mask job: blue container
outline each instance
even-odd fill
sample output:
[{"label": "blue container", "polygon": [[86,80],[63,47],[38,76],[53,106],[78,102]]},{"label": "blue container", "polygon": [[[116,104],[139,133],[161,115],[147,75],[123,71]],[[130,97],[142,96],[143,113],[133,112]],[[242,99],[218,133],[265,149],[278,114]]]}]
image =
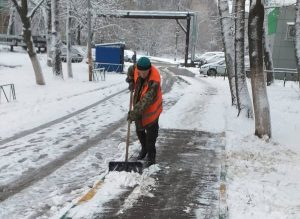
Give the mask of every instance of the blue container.
[{"label": "blue container", "polygon": [[124,52],[125,44],[123,43],[111,43],[107,44],[96,44],[95,68],[104,68],[108,72],[123,72],[124,62]]}]

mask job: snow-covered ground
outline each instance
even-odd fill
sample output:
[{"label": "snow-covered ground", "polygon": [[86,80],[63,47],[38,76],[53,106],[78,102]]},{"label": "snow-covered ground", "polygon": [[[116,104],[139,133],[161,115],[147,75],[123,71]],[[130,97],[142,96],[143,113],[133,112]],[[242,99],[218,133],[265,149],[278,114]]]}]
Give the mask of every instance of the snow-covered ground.
[{"label": "snow-covered ground", "polygon": [[[227,197],[227,203],[229,207],[229,218],[235,219],[248,218],[296,219],[300,217],[300,115],[300,93],[298,84],[289,81],[283,88],[283,82],[277,81],[272,86],[268,87],[268,91],[271,113],[273,135],[271,139],[260,139],[254,136],[254,121],[244,118],[237,117],[237,110],[230,105],[230,95],[227,81],[222,78],[205,78],[200,76],[197,68],[189,68],[196,74],[196,78],[182,77],[186,82],[184,88],[179,84],[175,84],[171,92],[164,96],[165,101],[179,98],[177,103],[170,108],[166,107],[160,119],[160,127],[167,128],[194,129],[217,133],[226,132]],[[107,73],[106,81],[88,82],[87,64],[83,63],[73,64],[74,79],[69,79],[66,75],[64,80],[54,79],[50,68],[46,66],[46,55],[39,55],[47,86],[36,86],[31,64],[26,54],[20,51],[11,53],[4,48],[0,48],[0,84],[15,83],[17,100],[9,103],[2,96],[0,106],[0,141],[22,131],[30,129],[62,117],[83,108],[119,91],[126,89],[125,74]],[[53,206],[45,206],[41,204],[41,209],[50,208],[51,216],[55,217],[68,208],[64,203],[79,197],[88,189],[88,185],[96,181],[97,177],[89,179],[83,179],[80,171],[90,160],[89,154],[98,153],[92,148],[75,161],[71,162],[65,169],[57,172],[52,178],[58,178],[76,165],[77,174],[68,176],[70,180],[78,180],[79,189],[70,193],[69,197],[64,197],[60,191],[68,188],[61,188],[64,184],[59,180],[60,186],[55,185],[50,179],[45,179],[35,188],[44,188],[28,193],[24,192],[0,203],[0,218],[9,218],[8,215],[15,215],[10,218],[27,218],[32,215],[31,208],[22,213],[22,207],[16,207],[15,203],[19,201],[24,203],[36,200],[37,192],[46,199],[50,199]],[[128,92],[124,94],[114,98],[108,103],[104,103],[98,107],[93,108],[79,118],[71,119],[64,124],[53,129],[50,136],[44,133],[46,141],[50,144],[52,139],[58,137],[60,131],[66,128],[69,133],[79,125],[88,127],[82,135],[91,137],[95,134],[95,130],[108,128],[109,122],[126,117],[128,103]],[[96,195],[93,200],[78,217],[86,217],[88,211],[95,209],[101,210],[101,205],[112,197],[117,196],[124,186],[136,186],[136,195],[148,186],[143,187],[145,181],[155,187],[155,183],[150,176],[160,169],[158,164],[153,167],[148,174],[142,176],[122,175],[106,177],[105,184],[102,188],[107,197],[100,197]],[[0,175],[7,180],[18,172],[11,172],[5,173],[1,171],[2,167],[14,169],[13,165],[19,161],[30,163],[16,153],[13,158],[5,156],[11,152],[3,152],[10,149],[0,146],[1,156],[0,167]],[[50,160],[59,154],[61,149],[54,147],[48,152]],[[10,146],[16,148],[18,152],[28,149],[20,147],[26,141],[22,139],[18,144]],[[26,159],[38,157],[43,154],[34,150]],[[102,164],[89,170],[94,173],[108,164]],[[71,135],[64,141],[84,141]],[[120,135],[125,136],[125,130],[120,130]],[[105,143],[111,144],[117,140],[112,140]],[[134,200],[123,208],[130,207]],[[34,217],[46,218],[38,214]],[[52,184],[47,184],[47,180],[52,182]],[[124,154],[117,154],[120,158]],[[66,73],[66,64],[63,71]],[[143,192],[150,195],[147,190]],[[23,165],[24,171],[27,165]],[[123,148],[124,144],[118,146]],[[106,117],[101,116],[106,113]]]}]

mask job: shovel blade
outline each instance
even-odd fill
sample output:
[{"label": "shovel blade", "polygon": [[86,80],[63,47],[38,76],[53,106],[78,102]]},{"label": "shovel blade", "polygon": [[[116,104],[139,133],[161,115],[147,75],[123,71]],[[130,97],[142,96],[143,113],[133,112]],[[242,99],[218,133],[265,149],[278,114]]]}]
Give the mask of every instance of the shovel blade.
[{"label": "shovel blade", "polygon": [[136,172],[141,174],[143,169],[143,164],[140,162],[119,162],[115,161],[117,162],[109,162],[109,171],[117,171]]}]

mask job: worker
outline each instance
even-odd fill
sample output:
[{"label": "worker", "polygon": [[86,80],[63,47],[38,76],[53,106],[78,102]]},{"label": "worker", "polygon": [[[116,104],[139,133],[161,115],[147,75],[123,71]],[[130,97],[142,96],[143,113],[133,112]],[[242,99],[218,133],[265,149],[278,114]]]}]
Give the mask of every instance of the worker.
[{"label": "worker", "polygon": [[136,133],[139,140],[141,144],[141,149],[137,158],[139,160],[143,160],[147,154],[146,167],[153,165],[156,161],[156,148],[155,146],[158,135],[159,126],[158,121],[159,121],[159,117],[162,111],[162,98],[161,83],[160,74],[156,67],[150,63],[150,59],[146,57],[142,57],[138,59],[137,64],[133,65],[128,68],[127,76],[126,80],[129,84],[129,91],[134,92],[133,101],[133,110],[130,110],[128,114],[128,121],[135,121],[136,129]]}]

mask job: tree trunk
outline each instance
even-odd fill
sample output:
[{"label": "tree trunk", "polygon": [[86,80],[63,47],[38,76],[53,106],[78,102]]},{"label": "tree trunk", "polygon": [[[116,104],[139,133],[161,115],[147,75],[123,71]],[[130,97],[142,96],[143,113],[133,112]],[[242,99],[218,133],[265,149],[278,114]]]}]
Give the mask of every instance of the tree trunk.
[{"label": "tree trunk", "polygon": [[13,4],[10,9],[10,14],[9,21],[7,29],[7,35],[14,35],[15,33],[15,29],[14,24],[15,26],[15,20],[16,8]]},{"label": "tree trunk", "polygon": [[20,16],[23,26],[23,39],[26,44],[28,54],[32,63],[33,68],[35,73],[36,83],[39,85],[45,85],[45,81],[42,72],[39,61],[37,57],[35,49],[33,43],[31,29],[31,19],[28,15],[27,17],[28,11],[28,9],[27,0],[23,0],[21,1],[21,5],[20,7],[16,1],[12,1],[16,8]]},{"label": "tree trunk", "polygon": [[246,78],[244,62],[244,58],[245,54],[244,50],[245,28],[245,0],[236,0],[235,15],[236,13],[235,26],[235,62],[236,90],[237,103],[238,111],[238,115],[242,113],[249,118],[253,118],[252,104],[251,102],[250,95],[248,89]]},{"label": "tree trunk", "polygon": [[46,9],[44,9],[44,15],[46,19],[46,23],[45,26],[47,30],[46,43],[47,41],[47,65],[48,67],[52,67],[52,63],[51,58],[52,60],[51,54],[50,52],[52,48],[52,43],[51,45],[52,39],[51,40],[52,35],[52,31],[51,10],[51,0],[47,0],[46,5]]},{"label": "tree trunk", "polygon": [[232,18],[229,13],[228,4],[227,0],[218,0],[219,12],[221,24],[222,37],[224,48],[228,78],[231,95],[231,99],[232,105],[236,105],[236,88],[235,84],[234,65],[234,57],[233,26],[234,24]]},{"label": "tree trunk", "polygon": [[92,38],[90,37],[92,37],[91,32],[91,4],[90,0],[88,0],[88,34],[87,45],[87,49],[88,65],[89,65],[88,68],[89,81],[92,81],[92,59],[91,42]]},{"label": "tree trunk", "polygon": [[52,64],[53,74],[58,77],[60,77],[63,79],[62,65],[61,56],[61,49],[60,47],[62,43],[61,42],[60,37],[59,30],[58,11],[59,13],[58,6],[59,0],[52,0],[51,3],[52,26],[52,52],[53,50],[52,59]]},{"label": "tree trunk", "polygon": [[266,135],[271,138],[271,125],[269,104],[267,95],[266,84],[266,79],[265,75],[263,71],[263,47],[262,43],[263,31],[264,11],[264,7],[261,2],[261,0],[257,0],[250,6],[248,29],[249,49],[251,80],[253,98],[253,102],[255,117],[255,135],[261,138]]},{"label": "tree trunk", "polygon": [[264,28],[263,39],[264,56],[263,54],[264,60],[265,68],[267,71],[267,84],[268,86],[272,84],[274,80],[273,72],[274,68],[273,69],[272,52],[271,54],[269,43],[266,36],[266,32]]},{"label": "tree trunk", "polygon": [[295,24],[296,34],[296,52],[297,66],[298,77],[299,85],[300,88],[300,0],[297,0],[296,7],[296,20]]},{"label": "tree trunk", "polygon": [[67,66],[68,76],[69,78],[73,78],[72,66],[71,59],[71,54],[72,56],[71,49],[71,35],[70,26],[71,22],[70,9],[70,0],[68,0],[67,3],[67,20],[66,25],[67,47]]},{"label": "tree trunk", "polygon": [[77,45],[81,45],[81,28],[80,24],[78,24],[77,29],[77,38],[76,36]]}]

